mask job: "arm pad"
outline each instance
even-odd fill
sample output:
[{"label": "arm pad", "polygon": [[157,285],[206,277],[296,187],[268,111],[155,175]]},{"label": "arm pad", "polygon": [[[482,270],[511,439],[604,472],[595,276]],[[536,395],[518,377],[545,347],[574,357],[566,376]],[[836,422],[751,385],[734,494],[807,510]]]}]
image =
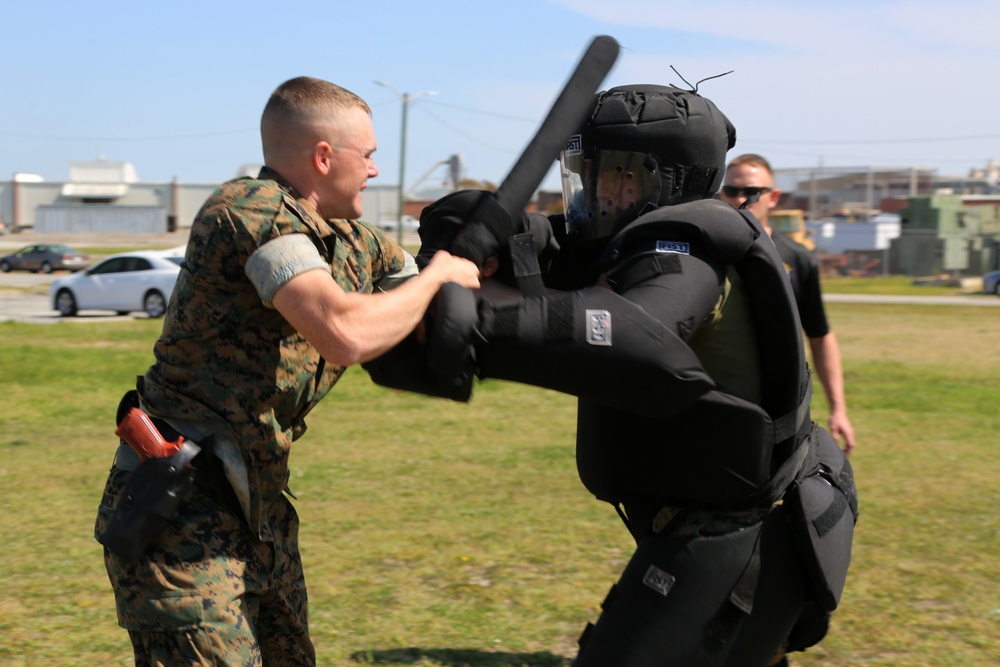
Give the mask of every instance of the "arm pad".
[{"label": "arm pad", "polygon": [[[661,417],[677,413],[715,386],[695,355],[677,335],[638,306],[607,289],[592,287],[578,291],[499,304],[480,302],[480,329],[485,341],[476,346],[480,376],[522,382],[598,401],[624,410]],[[664,405],[663,396],[670,396],[670,405]]]},{"label": "arm pad", "polygon": [[426,345],[419,343],[412,334],[390,351],[362,365],[375,383],[387,387],[465,402],[471,398],[475,356],[472,340],[477,336],[476,327],[478,320],[475,297],[471,291],[454,283],[445,283],[434,298],[425,320],[428,332]]},{"label": "arm pad", "polygon": [[374,382],[380,386],[424,394],[430,396],[466,402],[471,398],[472,376],[471,370],[465,377],[448,377],[434,371],[428,366],[426,347],[417,341],[415,335],[411,334],[398,345],[379,357],[361,364]]}]

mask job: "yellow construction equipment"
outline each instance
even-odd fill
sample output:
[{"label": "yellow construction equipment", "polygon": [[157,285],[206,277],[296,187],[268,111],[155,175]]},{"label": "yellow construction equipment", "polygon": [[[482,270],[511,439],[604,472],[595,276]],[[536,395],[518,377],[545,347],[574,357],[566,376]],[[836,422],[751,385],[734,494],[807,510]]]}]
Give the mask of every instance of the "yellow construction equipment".
[{"label": "yellow construction equipment", "polygon": [[769,223],[774,233],[781,233],[804,246],[811,252],[815,251],[816,246],[812,237],[814,232],[806,228],[803,210],[795,209],[772,209],[769,214]]}]

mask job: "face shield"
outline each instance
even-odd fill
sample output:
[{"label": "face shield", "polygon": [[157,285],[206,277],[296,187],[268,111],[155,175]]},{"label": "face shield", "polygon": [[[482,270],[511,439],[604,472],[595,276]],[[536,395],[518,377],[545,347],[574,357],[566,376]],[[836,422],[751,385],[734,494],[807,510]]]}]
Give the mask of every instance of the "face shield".
[{"label": "face shield", "polygon": [[579,242],[608,237],[636,218],[647,204],[657,205],[660,197],[661,181],[655,157],[643,153],[609,150],[583,151],[577,136],[560,155],[560,162],[567,232]]}]

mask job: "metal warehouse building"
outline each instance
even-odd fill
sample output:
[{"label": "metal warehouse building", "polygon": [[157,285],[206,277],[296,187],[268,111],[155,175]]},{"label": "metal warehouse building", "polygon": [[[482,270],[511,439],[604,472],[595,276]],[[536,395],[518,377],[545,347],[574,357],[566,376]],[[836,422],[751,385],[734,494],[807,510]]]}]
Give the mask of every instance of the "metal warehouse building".
[{"label": "metal warehouse building", "polygon": [[[132,163],[100,160],[70,163],[69,180],[62,182],[45,180],[32,174],[15,174],[10,181],[0,181],[0,224],[7,232],[30,228],[37,233],[160,233],[182,231],[189,228],[199,209],[219,184],[203,184],[181,183],[176,180],[164,183],[140,182]],[[393,186],[371,186],[363,192],[364,219],[374,221],[398,218],[398,187]],[[246,165],[233,176],[256,174],[260,165]]]}]

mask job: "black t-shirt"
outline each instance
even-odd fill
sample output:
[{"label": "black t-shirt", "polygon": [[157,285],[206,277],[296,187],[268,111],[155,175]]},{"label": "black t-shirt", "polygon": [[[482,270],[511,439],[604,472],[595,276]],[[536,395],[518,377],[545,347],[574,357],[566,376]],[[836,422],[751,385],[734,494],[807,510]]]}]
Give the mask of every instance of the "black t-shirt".
[{"label": "black t-shirt", "polygon": [[780,257],[788,270],[802,326],[808,338],[821,338],[830,332],[822,298],[818,262],[804,246],[789,239],[784,235],[779,233],[772,236]]}]

